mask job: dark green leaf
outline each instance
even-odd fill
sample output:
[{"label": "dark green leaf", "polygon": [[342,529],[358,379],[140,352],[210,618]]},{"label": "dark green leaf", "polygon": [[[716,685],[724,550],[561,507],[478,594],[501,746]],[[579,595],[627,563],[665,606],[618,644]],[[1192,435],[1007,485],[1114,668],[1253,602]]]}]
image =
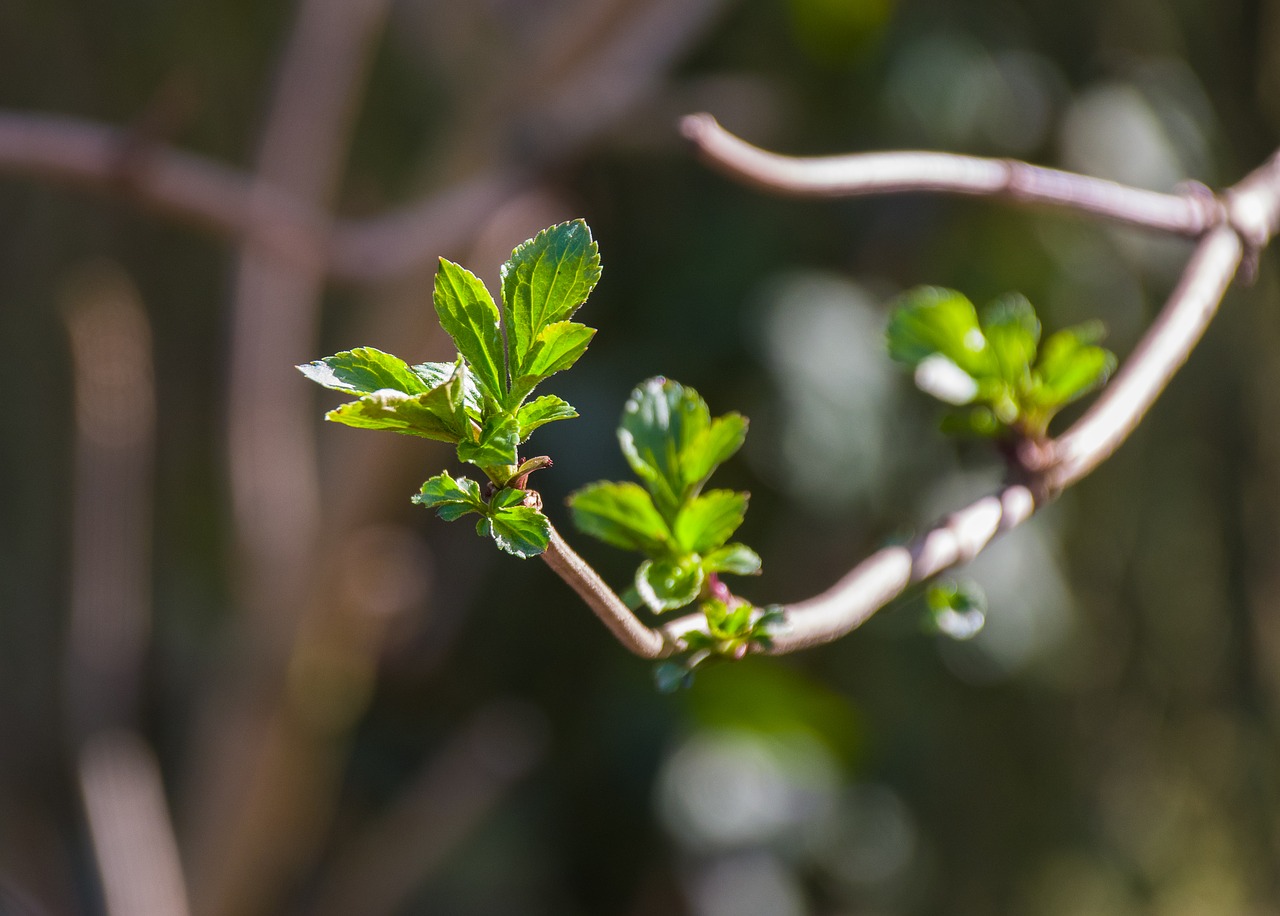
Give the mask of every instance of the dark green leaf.
[{"label": "dark green leaf", "polygon": [[940,430],[947,435],[963,437],[994,438],[1002,432],[1002,426],[992,410],[985,406],[978,406],[969,410],[957,411],[946,414],[939,423]]},{"label": "dark green leaf", "polygon": [[985,337],[980,327],[976,310],[969,300],[955,291],[932,287],[921,287],[910,291],[900,298],[890,320],[887,332],[888,353],[895,360],[914,367],[935,353],[942,355],[975,379],[992,374],[996,367]]},{"label": "dark green leaf", "polygon": [[640,552],[652,557],[663,556],[671,550],[671,535],[665,522],[655,507],[649,493],[637,484],[626,482],[601,482],[588,485],[570,496],[569,503],[575,525],[582,531],[615,546]]},{"label": "dark green leaf", "polygon": [[715,550],[703,556],[702,566],[706,572],[727,573],[742,575],[757,575],[761,569],[761,558],[746,545],[735,542]]},{"label": "dark green leaf", "polygon": [[674,610],[692,603],[698,596],[704,580],[704,574],[700,565],[686,558],[679,561],[663,559],[645,561],[638,569],[635,578],[635,587],[647,606],[656,613]]},{"label": "dark green leaf", "polygon": [[692,553],[707,553],[723,545],[743,522],[748,502],[748,494],[727,490],[713,490],[695,497],[681,508],[676,518],[674,532],[678,544],[686,551]]},{"label": "dark green leaf", "polygon": [[441,325],[453,339],[459,351],[469,364],[480,386],[496,400],[502,400],[507,390],[504,350],[498,310],[484,284],[474,275],[459,265],[442,258],[435,278],[434,303]]},{"label": "dark green leaf", "polygon": [[507,312],[512,358],[513,378],[530,375],[529,365],[535,341],[546,326],[569,318],[585,300],[599,279],[601,270],[598,250],[585,221],[575,220],[544,229],[534,238],[517,247],[502,268],[501,295]]},{"label": "dark green leaf", "polygon": [[296,367],[308,378],[327,388],[353,394],[368,394],[385,389],[395,390],[409,395],[420,394],[435,386],[424,381],[401,359],[371,347],[361,347]]},{"label": "dark green leaf", "polygon": [[529,558],[543,553],[549,545],[550,523],[543,513],[531,507],[520,505],[512,507],[495,509],[490,517],[490,535],[502,550],[522,558]]},{"label": "dark green leaf", "polygon": [[577,410],[556,395],[546,395],[538,398],[521,406],[517,412],[520,441],[525,441],[534,430],[550,422],[578,417]]},{"label": "dark green leaf", "polygon": [[515,416],[505,413],[491,413],[487,418],[481,430],[478,441],[467,437],[459,443],[457,452],[460,460],[472,463],[482,467],[491,467],[516,464],[519,430]]},{"label": "dark green leaf", "polygon": [[454,479],[447,473],[442,473],[425,481],[419,493],[412,497],[413,502],[424,507],[437,509],[438,515],[446,520],[451,521],[471,512],[485,513],[489,509],[481,497],[479,484],[466,477]]},{"label": "dark green leaf", "polygon": [[326,419],[353,427],[371,429],[386,429],[405,434],[447,442],[458,442],[465,435],[465,428],[459,428],[458,417],[449,399],[448,390],[443,386],[413,397],[390,389],[385,389],[366,395],[357,401],[344,404],[326,414]]},{"label": "dark green leaf", "polygon": [[685,663],[678,661],[666,661],[657,665],[654,670],[655,684],[660,693],[669,694],[690,686],[693,680],[693,673]]},{"label": "dark green leaf", "polygon": [[698,480],[690,481],[686,478],[682,460],[690,445],[704,435],[711,425],[709,409],[697,392],[673,381],[658,377],[644,382],[634,390],[625,407],[618,435],[623,452],[633,470],[647,484],[663,517],[672,518]]}]

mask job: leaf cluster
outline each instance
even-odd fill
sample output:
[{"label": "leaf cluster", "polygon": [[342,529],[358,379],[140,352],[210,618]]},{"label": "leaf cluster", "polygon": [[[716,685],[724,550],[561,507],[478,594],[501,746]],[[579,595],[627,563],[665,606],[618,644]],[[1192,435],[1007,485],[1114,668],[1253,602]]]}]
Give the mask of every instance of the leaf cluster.
[{"label": "leaf cluster", "polygon": [[568,499],[577,528],[617,547],[645,555],[633,579],[637,598],[657,614],[683,607],[702,597],[718,573],[752,575],[760,572],[760,557],[746,545],[729,540],[744,520],[749,495],[744,492],[702,489],[716,468],[740,449],[747,431],[747,420],[735,412],[713,419],[704,400],[695,390],[659,376],[638,385],[627,401],[617,435],[623,452],[639,482],[596,482],[577,491]]},{"label": "leaf cluster", "polygon": [[579,416],[574,408],[556,395],[530,396],[549,377],[572,366],[586,350],[596,330],[570,320],[592,291],[601,274],[598,249],[585,222],[577,220],[549,227],[516,248],[501,269],[501,309],[481,280],[458,264],[442,258],[434,282],[433,300],[438,319],[457,347],[456,361],[412,364],[369,346],[350,350],[298,367],[307,377],[325,387],[358,397],[326,413],[327,420],[359,428],[381,429],[455,444],[459,460],[479,466],[492,484],[493,496],[482,499],[477,482],[442,474],[427,481],[414,500],[451,520],[472,511],[481,514],[480,532],[491,536],[502,549],[523,557],[546,549],[548,525],[538,509],[529,505],[524,483],[529,473],[551,462],[543,457],[521,463],[518,448],[543,424]]},{"label": "leaf cluster", "polygon": [[1105,334],[1100,322],[1090,322],[1056,332],[1041,343],[1041,324],[1031,304],[1021,295],[1009,294],[986,305],[980,313],[966,297],[955,291],[934,287],[920,287],[905,294],[898,302],[888,325],[887,340],[890,357],[914,369],[916,385],[926,392],[950,404],[968,408],[949,417],[943,424],[949,431],[992,437],[1009,435],[1036,440],[1045,438],[1049,422],[1060,409],[1103,384],[1117,365],[1115,355],[1096,344]]},{"label": "leaf cluster", "polygon": [[655,678],[660,691],[667,692],[689,686],[697,669],[718,660],[740,660],[752,651],[771,648],[772,644],[771,629],[784,621],[784,610],[778,605],[758,609],[745,601],[710,598],[701,604],[707,623],[707,631],[692,631],[684,635],[686,648],[680,657],[661,662],[655,671]]}]

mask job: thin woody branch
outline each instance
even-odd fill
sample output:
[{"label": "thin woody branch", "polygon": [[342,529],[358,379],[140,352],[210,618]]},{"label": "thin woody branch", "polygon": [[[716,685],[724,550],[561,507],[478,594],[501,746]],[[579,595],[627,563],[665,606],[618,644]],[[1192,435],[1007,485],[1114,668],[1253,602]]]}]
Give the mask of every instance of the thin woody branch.
[{"label": "thin woody branch", "polygon": [[[1046,500],[1090,473],[1126,440],[1187,358],[1211,321],[1246,255],[1254,258],[1280,229],[1280,152],[1220,197],[1163,195],[1027,165],[943,154],[887,153],[808,160],[789,159],[752,147],[722,130],[709,115],[686,117],[683,130],[715,166],[754,185],[786,193],[834,196],[911,191],[944,191],[1055,204],[1093,215],[1201,239],[1172,295],[1109,387],[1074,425],[1047,446],[1036,466],[1023,468],[1028,482],[1010,486],[955,513],[910,544],[885,548],[871,555],[830,588],[814,597],[785,606],[787,624],[775,634],[769,654],[784,654],[835,640],[854,630],[909,587],[976,557],[996,536],[1021,524]],[[689,614],[653,630],[643,626],[590,567],[555,536],[555,551],[572,555],[578,564],[547,561],[615,631],[627,630],[623,644],[642,657],[661,657],[647,648],[658,643],[634,629],[637,625],[677,649],[686,633],[706,627],[701,614]]]},{"label": "thin woody branch", "polygon": [[1122,185],[1114,182],[1012,160],[984,158],[949,153],[916,151],[859,154],[816,158],[790,157],[762,150],[726,131],[710,114],[694,114],[682,119],[681,129],[707,163],[719,171],[763,190],[789,195],[831,198],[912,192],[939,192],[1007,199],[1019,203],[1059,206],[1119,222],[1195,238],[1223,218],[1219,207],[1208,193],[1166,194]]}]

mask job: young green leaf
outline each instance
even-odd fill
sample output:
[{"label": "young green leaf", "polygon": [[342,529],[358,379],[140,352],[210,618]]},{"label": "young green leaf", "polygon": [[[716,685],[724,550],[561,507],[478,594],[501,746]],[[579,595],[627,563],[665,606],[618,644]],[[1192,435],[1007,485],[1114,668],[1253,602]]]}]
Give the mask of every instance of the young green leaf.
[{"label": "young green leaf", "polygon": [[730,573],[740,575],[758,575],[761,569],[761,559],[756,553],[744,544],[735,542],[711,551],[703,556],[702,563],[703,569],[708,573]]},{"label": "young green leaf", "polygon": [[574,322],[565,321],[553,323],[542,328],[519,369],[515,371],[510,400],[518,401],[532,391],[538,384],[549,376],[572,366],[585,352],[596,332],[593,328]]},{"label": "young green leaf", "polygon": [[705,576],[702,566],[686,558],[681,560],[661,559],[647,560],[638,568],[635,578],[635,586],[645,604],[656,613],[674,610],[692,603],[701,591]]},{"label": "young green leaf", "polygon": [[517,418],[512,414],[496,412],[487,416],[477,439],[465,438],[459,443],[457,452],[459,459],[486,468],[516,464],[519,430]]},{"label": "young green leaf", "polygon": [[588,485],[570,496],[569,503],[575,525],[581,530],[617,547],[636,551],[651,557],[659,557],[670,553],[672,537],[667,524],[655,507],[649,493],[637,484],[629,482],[601,482]]},{"label": "young green leaf", "polygon": [[697,392],[673,381],[657,377],[647,380],[634,390],[625,407],[618,435],[622,450],[633,470],[649,488],[659,509],[666,518],[672,519],[699,480],[686,478],[685,464],[696,465],[699,470],[703,463],[685,459],[691,444],[698,440],[711,426],[709,409]]},{"label": "young green leaf", "polygon": [[500,548],[506,552],[525,559],[542,554],[549,547],[550,523],[546,516],[535,508],[519,505],[513,507],[495,509],[489,518],[490,526],[489,534]]},{"label": "young green leaf", "polygon": [[520,442],[525,441],[533,431],[545,424],[559,420],[575,418],[579,415],[574,408],[556,395],[545,395],[521,406],[516,415],[519,431]]},{"label": "young green leaf", "polygon": [[485,514],[488,510],[488,506],[481,496],[479,484],[466,477],[454,479],[446,471],[427,480],[423,485],[419,493],[412,497],[411,501],[426,508],[435,508],[439,516],[447,521],[452,521],[464,515],[474,512]]},{"label": "young green leaf", "polygon": [[456,375],[460,378],[465,409],[473,417],[478,419],[482,412],[482,395],[473,375],[462,359],[454,362],[433,362],[417,364],[410,367],[414,374],[423,380],[429,388],[435,388],[447,382]]},{"label": "young green leaf", "polygon": [[327,420],[358,428],[373,429],[386,429],[404,434],[453,443],[459,442],[465,434],[465,414],[460,418],[451,401],[446,387],[442,386],[425,393],[411,396],[392,389],[383,389],[342,405],[326,414]]},{"label": "young green leaf", "polygon": [[1003,380],[1011,386],[1026,386],[1041,333],[1041,325],[1030,302],[1020,294],[1009,294],[987,305],[983,310],[981,322],[982,329]]},{"label": "young green leaf", "polygon": [[994,361],[973,305],[966,297],[954,291],[933,287],[921,287],[904,294],[900,299],[891,317],[887,332],[888,349],[892,359],[914,367],[934,353],[941,354],[970,376],[979,378],[993,374]]},{"label": "young green leaf", "polygon": [[502,266],[501,296],[506,309],[511,357],[512,377],[517,378],[529,375],[535,342],[546,325],[569,319],[585,300],[599,279],[601,271],[598,250],[585,221],[575,220],[547,228],[514,250],[509,261]]},{"label": "young green leaf", "polygon": [[704,554],[722,546],[744,521],[749,496],[744,493],[727,490],[714,490],[702,494],[691,500],[680,509],[675,521],[674,532],[678,544],[687,552]]},{"label": "young green leaf", "polygon": [[361,347],[296,367],[308,378],[329,389],[354,394],[367,394],[386,389],[394,390],[411,395],[422,393],[436,386],[419,377],[403,360],[372,347]]},{"label": "young green leaf", "polygon": [[481,388],[496,400],[502,400],[507,390],[506,360],[498,310],[484,284],[472,273],[454,262],[441,258],[434,285],[434,303],[441,325],[453,339],[459,352],[467,361]]},{"label": "young green leaf", "polygon": [[688,445],[681,456],[682,474],[688,491],[697,492],[720,465],[737,452],[744,442],[748,427],[747,419],[735,411],[713,420],[709,427],[698,433]]}]

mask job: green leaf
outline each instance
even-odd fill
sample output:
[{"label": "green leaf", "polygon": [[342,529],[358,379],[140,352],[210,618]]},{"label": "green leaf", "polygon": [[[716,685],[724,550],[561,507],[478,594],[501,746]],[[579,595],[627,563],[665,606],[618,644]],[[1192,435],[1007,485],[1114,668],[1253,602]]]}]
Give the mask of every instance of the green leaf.
[{"label": "green leaf", "polygon": [[987,305],[982,313],[982,330],[999,369],[1000,376],[1011,386],[1024,386],[1028,383],[1031,365],[1035,358],[1041,331],[1041,325],[1030,302],[1020,294],[1009,294]]},{"label": "green leaf", "polygon": [[967,298],[955,291],[934,287],[919,287],[903,295],[891,317],[887,332],[888,353],[895,360],[914,367],[935,353],[941,354],[975,379],[990,375],[995,366],[993,357],[979,323],[976,310]]},{"label": "green leaf", "polygon": [[[426,383],[429,388],[434,388],[446,382],[458,372],[460,361],[450,362],[433,362],[417,364],[410,367],[413,372]],[[465,368],[465,363],[461,363],[465,371],[461,374],[463,398],[466,410],[477,420],[482,414],[482,395],[470,370]]]},{"label": "green leaf", "polygon": [[638,569],[635,578],[635,587],[647,606],[656,613],[660,613],[686,606],[696,599],[703,585],[704,573],[701,566],[687,558],[678,561],[666,559],[646,560]]},{"label": "green leaf", "polygon": [[713,490],[698,496],[683,506],[676,517],[674,532],[678,544],[686,551],[692,553],[707,553],[723,545],[744,521],[749,494],[727,490]]},{"label": "green leaf", "polygon": [[[647,485],[664,517],[671,519],[699,481],[686,479],[684,458],[691,444],[704,435],[711,425],[709,409],[697,392],[673,381],[658,377],[647,380],[634,390],[625,407],[618,435],[622,450],[634,472]],[[689,463],[699,469],[704,465],[699,461]]]},{"label": "green leaf", "polygon": [[619,548],[634,550],[652,557],[665,556],[671,549],[671,535],[666,523],[655,507],[649,493],[637,484],[629,482],[599,482],[587,486],[573,493],[568,499],[576,528]]},{"label": "green leaf", "polygon": [[576,410],[562,399],[554,395],[545,395],[521,406],[516,414],[520,441],[525,441],[533,431],[541,426],[554,421],[575,418],[579,416]]},{"label": "green leaf", "polygon": [[446,472],[429,479],[422,485],[420,492],[412,497],[412,502],[427,508],[435,508],[439,516],[449,522],[472,512],[486,513],[489,507],[481,497],[479,484],[466,477],[454,479]]},{"label": "green leaf", "polygon": [[741,543],[731,543],[705,554],[702,561],[703,569],[709,573],[730,573],[740,575],[757,575],[761,569],[761,559],[752,549]]},{"label": "green leaf", "polygon": [[687,488],[699,489],[720,465],[738,451],[744,442],[748,426],[748,419],[736,413],[730,413],[713,420],[708,428],[697,434],[685,449],[681,457],[682,473]]},{"label": "green leaf", "polygon": [[467,360],[481,388],[496,400],[501,400],[507,389],[506,364],[499,312],[484,284],[474,275],[456,263],[441,258],[434,285],[434,303],[441,325],[453,339],[461,355]]},{"label": "green leaf", "polygon": [[526,559],[543,553],[549,545],[550,523],[543,513],[531,507],[521,505],[512,507],[495,509],[489,519],[489,533],[500,548],[508,553]]},{"label": "green leaf", "polygon": [[512,387],[511,400],[517,400],[525,396],[547,377],[572,366],[586,350],[597,330],[575,322],[564,321],[554,323],[542,328],[520,368],[514,375],[516,380]]},{"label": "green leaf", "polygon": [[491,413],[486,419],[477,440],[466,438],[459,443],[457,452],[460,460],[475,464],[481,467],[491,467],[516,464],[519,430],[516,417],[508,413]]},{"label": "green leaf", "polygon": [[342,405],[326,414],[327,420],[358,428],[391,430],[399,433],[453,443],[459,442],[465,434],[465,428],[460,428],[457,415],[449,399],[448,390],[443,386],[413,397],[391,389],[383,389]]},{"label": "green leaf", "polygon": [[422,393],[435,386],[424,381],[401,359],[371,347],[361,347],[296,367],[308,378],[329,389],[355,394],[368,394],[385,389],[395,390],[410,395]]},{"label": "green leaf", "polygon": [[1116,363],[1115,354],[1093,343],[1102,337],[1101,325],[1095,322],[1059,331],[1046,340],[1034,372],[1035,382],[1032,392],[1032,399],[1038,406],[1057,408],[1072,402],[1105,382],[1114,370]]},{"label": "green leaf", "polygon": [[511,352],[512,376],[517,378],[531,374],[529,367],[535,341],[546,326],[569,318],[583,303],[599,279],[601,271],[598,249],[585,222],[575,220],[544,229],[534,238],[518,246],[501,269],[501,296],[507,313]]}]

